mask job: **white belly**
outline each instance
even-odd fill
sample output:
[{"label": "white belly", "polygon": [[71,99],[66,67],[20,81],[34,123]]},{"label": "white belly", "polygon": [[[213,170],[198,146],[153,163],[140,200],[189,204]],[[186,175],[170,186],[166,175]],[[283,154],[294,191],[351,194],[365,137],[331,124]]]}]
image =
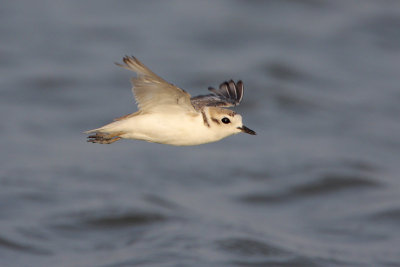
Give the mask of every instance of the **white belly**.
[{"label": "white belly", "polygon": [[200,114],[195,116],[188,115],[162,114],[146,114],[144,115],[140,115],[124,120],[116,122],[115,129],[112,130],[125,132],[120,137],[131,139],[137,139],[146,141],[180,146],[191,145],[195,145],[217,141],[226,136],[219,136],[215,130],[205,125],[202,117]]}]

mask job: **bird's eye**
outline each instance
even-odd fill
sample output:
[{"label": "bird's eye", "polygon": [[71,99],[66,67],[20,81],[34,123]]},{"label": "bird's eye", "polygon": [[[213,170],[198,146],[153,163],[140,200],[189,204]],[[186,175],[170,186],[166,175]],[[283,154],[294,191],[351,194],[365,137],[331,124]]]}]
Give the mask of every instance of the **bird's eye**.
[{"label": "bird's eye", "polygon": [[230,122],[230,120],[226,117],[224,117],[224,119],[223,117],[221,121],[225,124],[231,123]]}]

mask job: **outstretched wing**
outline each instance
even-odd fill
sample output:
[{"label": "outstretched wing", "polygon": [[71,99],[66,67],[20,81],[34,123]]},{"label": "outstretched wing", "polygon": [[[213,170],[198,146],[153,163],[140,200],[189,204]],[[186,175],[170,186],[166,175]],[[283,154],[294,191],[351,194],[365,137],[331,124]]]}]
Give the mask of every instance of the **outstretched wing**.
[{"label": "outstretched wing", "polygon": [[244,88],[243,83],[240,79],[236,84],[233,80],[229,80],[231,81],[226,81],[220,85],[218,90],[211,87],[207,88],[214,94],[202,95],[191,98],[191,102],[197,111],[198,110],[205,106],[220,107],[228,107],[235,106],[239,104],[243,97]]},{"label": "outstretched wing", "polygon": [[159,112],[166,112],[170,111],[175,112],[179,110],[187,112],[196,112],[190,101],[190,94],[183,90],[169,83],[154,73],[136,58],[134,57],[125,56],[123,59],[124,64],[115,63],[117,65],[137,73],[137,77],[131,79],[133,86],[132,90],[137,104],[140,111],[146,112],[150,112],[154,111]]}]

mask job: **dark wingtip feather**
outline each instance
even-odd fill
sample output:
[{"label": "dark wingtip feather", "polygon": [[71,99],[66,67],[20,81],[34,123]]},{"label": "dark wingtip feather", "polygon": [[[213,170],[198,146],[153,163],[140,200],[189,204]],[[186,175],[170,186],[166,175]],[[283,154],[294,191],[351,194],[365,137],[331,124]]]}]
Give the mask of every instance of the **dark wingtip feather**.
[{"label": "dark wingtip feather", "polygon": [[243,97],[244,89],[243,83],[240,79],[236,84],[231,78],[231,80],[221,83],[219,87],[219,91],[211,87],[208,89],[212,92],[217,95],[222,96],[229,100],[236,105],[239,104]]},{"label": "dark wingtip feather", "polygon": [[133,56],[131,56],[125,55],[122,60],[125,64],[125,65],[118,62],[115,62],[114,64],[120,67],[126,68],[129,62],[133,60],[134,61],[137,59]]},{"label": "dark wingtip feather", "polygon": [[231,79],[220,84],[218,89],[211,87],[207,89],[213,93],[208,95],[203,95],[191,98],[192,103],[196,110],[198,110],[204,106],[215,106],[215,107],[219,106],[224,107],[235,106],[239,104],[243,97],[244,88],[242,80],[240,80],[236,83]]},{"label": "dark wingtip feather", "polygon": [[236,93],[237,91],[235,82],[231,79],[228,83],[228,90],[230,98],[236,100],[237,98],[237,93]]},{"label": "dark wingtip feather", "polygon": [[212,87],[208,87],[208,90],[217,95],[219,95],[219,93],[216,89]]},{"label": "dark wingtip feather", "polygon": [[240,80],[236,83],[237,95],[236,99],[238,103],[242,100],[244,91],[244,86],[242,81]]},{"label": "dark wingtip feather", "polygon": [[221,95],[227,98],[230,98],[229,91],[229,84],[227,82],[223,82],[225,83],[220,84],[219,89],[219,95]]},{"label": "dark wingtip feather", "polygon": [[130,62],[130,57],[126,55],[125,55],[123,59],[123,62],[126,64],[128,64],[129,60]]}]

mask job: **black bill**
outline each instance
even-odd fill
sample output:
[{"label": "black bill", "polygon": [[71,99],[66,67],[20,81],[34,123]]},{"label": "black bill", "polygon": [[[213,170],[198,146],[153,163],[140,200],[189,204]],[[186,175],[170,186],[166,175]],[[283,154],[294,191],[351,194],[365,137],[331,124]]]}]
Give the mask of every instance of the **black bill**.
[{"label": "black bill", "polygon": [[242,127],[238,127],[238,130],[239,128],[242,132],[252,135],[256,135],[256,132],[250,129],[243,125]]}]

